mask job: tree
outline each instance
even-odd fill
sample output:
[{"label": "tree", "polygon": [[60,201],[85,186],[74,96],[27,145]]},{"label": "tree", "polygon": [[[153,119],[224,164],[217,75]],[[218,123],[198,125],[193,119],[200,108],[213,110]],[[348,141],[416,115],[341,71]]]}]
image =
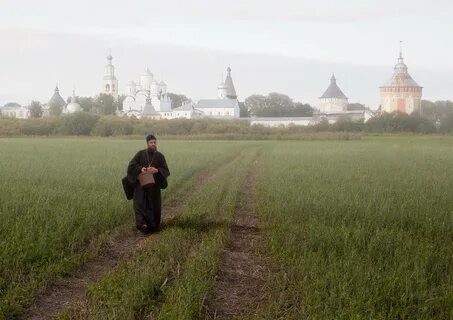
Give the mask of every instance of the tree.
[{"label": "tree", "polygon": [[440,124],[439,131],[443,133],[449,133],[453,132],[453,112],[449,112],[444,115],[443,116],[440,120]]},{"label": "tree", "polygon": [[93,109],[94,99],[91,97],[77,97],[77,100],[83,111],[87,112],[91,112]]},{"label": "tree", "polygon": [[427,100],[422,100],[421,103],[421,114],[426,117],[434,121],[439,121],[443,118],[448,114],[452,112],[453,112],[453,101],[438,101],[434,102]]},{"label": "tree", "polygon": [[245,99],[244,103],[244,107],[251,115],[259,117],[296,117],[313,116],[313,108],[309,104],[305,104],[298,102],[294,103],[290,97],[284,94],[272,92],[266,96],[260,95],[252,95]]},{"label": "tree", "polygon": [[93,128],[99,120],[99,117],[100,116],[84,112],[75,112],[75,113],[62,116],[62,120],[59,128],[59,132],[66,135],[90,135]]},{"label": "tree", "polygon": [[183,103],[186,102],[190,101],[190,99],[184,95],[183,94],[167,93],[167,94],[170,98],[172,102],[171,104],[171,108],[174,109],[179,107],[182,106]]},{"label": "tree", "polygon": [[30,116],[32,118],[38,118],[42,117],[43,113],[43,110],[40,102],[38,101],[32,101],[29,106]]},{"label": "tree", "polygon": [[410,115],[403,113],[393,112],[395,113],[384,113],[376,117],[369,119],[366,123],[366,130],[374,132],[405,132],[428,133],[432,133],[436,131],[435,125],[433,121],[416,113]]},{"label": "tree", "polygon": [[240,116],[241,117],[248,117],[250,116],[250,112],[249,111],[245,105],[245,103],[243,102],[239,102]]},{"label": "tree", "polygon": [[123,102],[126,97],[126,95],[122,94],[123,95],[119,95],[117,100],[115,101],[116,105],[116,110],[118,110],[122,111],[123,109]]},{"label": "tree", "polygon": [[117,106],[117,105],[114,100],[114,97],[108,94],[102,93],[94,99],[93,105],[92,112],[93,110],[96,114],[105,115],[110,115],[115,114]]},{"label": "tree", "polygon": [[311,106],[310,104],[304,104],[300,102],[296,102],[294,105],[294,115],[292,116],[301,117],[309,117],[313,116],[313,112],[314,110]]},{"label": "tree", "polygon": [[259,116],[262,114],[262,110],[264,107],[266,103],[266,97],[262,95],[256,95],[256,94],[250,96],[246,98],[244,102],[244,106],[249,113],[253,116]]}]

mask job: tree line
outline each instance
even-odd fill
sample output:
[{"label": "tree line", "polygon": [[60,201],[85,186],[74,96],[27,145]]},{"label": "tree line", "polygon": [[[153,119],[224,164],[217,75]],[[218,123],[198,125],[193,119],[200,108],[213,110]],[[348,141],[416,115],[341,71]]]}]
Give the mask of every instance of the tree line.
[{"label": "tree line", "polygon": [[[247,117],[252,116],[259,117],[307,117],[312,116],[314,110],[310,104],[299,102],[295,102],[287,95],[274,92],[267,95],[261,95],[255,94],[248,97],[242,102],[240,102],[240,117]],[[122,95],[116,100],[110,95],[102,93],[95,97],[88,97],[80,96],[76,97],[76,101],[81,107],[83,111],[99,115],[114,115],[117,111],[121,111],[123,102],[126,96]],[[192,101],[185,94],[167,93],[172,102],[172,109],[178,108],[185,103]],[[28,106],[31,118],[39,118],[43,116],[44,109],[42,104],[38,101],[32,101]],[[51,102],[48,106],[50,115],[55,116],[61,115],[64,107],[56,102]],[[69,103],[71,98],[68,98],[66,103]]]},{"label": "tree line", "polygon": [[359,134],[368,133],[410,133],[431,134],[435,133],[448,134],[453,133],[453,109],[443,115],[439,121],[435,121],[417,113],[409,115],[402,113],[384,113],[374,117],[366,122],[352,120],[345,117],[332,124],[324,118],[319,118],[317,124],[310,126],[298,126],[292,125],[285,127],[270,128],[259,125],[253,125],[245,119],[227,120],[207,118],[193,119],[165,119],[159,120],[139,119],[109,115],[99,115],[87,112],[81,112],[41,118],[23,119],[0,118],[0,136],[9,136],[32,135],[42,136],[59,135],[112,136],[143,135],[150,131],[160,135],[196,136],[207,135],[216,135],[228,139],[263,139],[267,137],[284,139],[289,137],[296,138],[300,135],[316,132],[339,132]]}]

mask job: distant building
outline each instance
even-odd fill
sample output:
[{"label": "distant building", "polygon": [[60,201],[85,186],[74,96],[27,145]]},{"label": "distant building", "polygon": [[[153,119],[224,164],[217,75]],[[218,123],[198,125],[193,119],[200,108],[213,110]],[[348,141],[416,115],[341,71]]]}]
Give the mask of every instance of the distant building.
[{"label": "distant building", "polygon": [[314,125],[319,123],[319,119],[314,117],[252,117],[247,119],[249,120],[251,125],[258,125],[266,127],[278,127],[299,126],[307,126]]},{"label": "distant building", "polygon": [[229,66],[227,69],[227,75],[225,79],[218,87],[218,99],[205,99],[199,100],[194,109],[201,111],[203,116],[207,117],[224,118],[239,118],[240,114],[236,91],[233,82],[231,75],[231,69]]},{"label": "distant building", "polygon": [[401,50],[397,63],[394,68],[394,73],[390,80],[380,88],[381,104],[381,111],[390,113],[395,111],[409,114],[420,109],[421,105],[422,91],[423,88],[416,83],[408,73],[408,68],[403,59],[402,52]]},{"label": "distant building", "polygon": [[146,68],[145,73],[140,76],[140,80],[138,84],[133,81],[129,82],[126,88],[126,96],[123,102],[123,114],[129,116],[134,116],[138,118],[141,118],[145,111],[148,99],[154,110],[159,113],[163,117],[169,117],[168,114],[172,112],[171,105],[171,100],[167,93],[167,84],[163,81],[158,82],[148,68]]},{"label": "distant building", "polygon": [[110,53],[107,57],[107,65],[105,65],[105,72],[103,78],[103,88],[101,92],[108,94],[113,96],[116,101],[118,98],[118,81],[116,77],[115,76],[115,68],[112,63],[113,56]]},{"label": "distant building", "polygon": [[30,117],[30,113],[29,109],[17,103],[7,103],[7,104],[0,108],[0,113],[2,117],[12,118],[21,119],[26,119]]},{"label": "distant building", "polygon": [[330,80],[330,84],[324,93],[319,99],[319,103],[318,108],[320,113],[324,114],[339,113],[347,112],[348,103],[348,99],[341,89],[337,86],[335,75],[333,74]]},{"label": "distant building", "polygon": [[83,110],[80,105],[77,101],[75,94],[75,92],[73,89],[73,94],[71,98],[69,103],[67,104],[63,110],[64,115],[65,114],[69,114],[83,111]]},{"label": "distant building", "polygon": [[161,119],[162,117],[160,113],[155,110],[151,102],[151,98],[147,98],[146,103],[141,114],[141,118],[156,119]]},{"label": "distant building", "polygon": [[184,118],[188,119],[199,118],[203,116],[203,112],[195,108],[193,103],[190,101],[186,101],[183,105],[177,108],[173,109],[171,117],[174,118]]},{"label": "distant building", "polygon": [[46,105],[43,106],[43,117],[49,116],[51,112],[52,109],[58,109],[62,111],[63,111],[66,105],[66,103],[62,96],[60,95],[58,85],[54,88],[54,93]]}]

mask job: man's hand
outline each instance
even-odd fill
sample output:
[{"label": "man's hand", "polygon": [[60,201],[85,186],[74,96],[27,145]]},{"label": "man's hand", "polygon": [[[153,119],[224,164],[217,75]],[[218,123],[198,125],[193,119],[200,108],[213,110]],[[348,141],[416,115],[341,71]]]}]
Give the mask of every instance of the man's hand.
[{"label": "man's hand", "polygon": [[142,174],[144,172],[151,172],[149,173],[154,174],[158,172],[158,169],[154,167],[143,167],[141,170]]},{"label": "man's hand", "polygon": [[148,167],[147,171],[153,173],[151,174],[156,174],[158,171],[158,169],[154,167]]}]

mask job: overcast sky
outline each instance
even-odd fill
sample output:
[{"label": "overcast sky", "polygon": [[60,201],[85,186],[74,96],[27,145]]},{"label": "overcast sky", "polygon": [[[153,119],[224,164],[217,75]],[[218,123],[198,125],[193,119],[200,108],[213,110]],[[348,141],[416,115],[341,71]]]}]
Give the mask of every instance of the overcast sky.
[{"label": "overcast sky", "polygon": [[390,78],[398,55],[399,40],[403,40],[404,57],[412,76],[424,89],[424,98],[434,100],[453,99],[453,1],[443,0],[315,0],[252,0],[242,1],[174,0],[156,1],[152,0],[104,1],[0,0],[0,105],[13,100],[26,105],[33,99],[48,102],[57,81],[63,97],[69,96],[74,86],[77,95],[96,95],[101,89],[103,72],[107,54],[111,49],[121,92],[125,91],[124,85],[131,80],[137,80],[147,66],[157,78],[167,81],[169,92],[182,93],[194,99],[215,97],[217,86],[227,66],[231,65],[233,78],[240,101],[253,93],[264,94],[274,91],[288,94],[295,100],[314,104],[327,87],[331,75],[334,71],[340,87],[352,102],[361,102],[375,109],[379,103],[379,87]]}]

